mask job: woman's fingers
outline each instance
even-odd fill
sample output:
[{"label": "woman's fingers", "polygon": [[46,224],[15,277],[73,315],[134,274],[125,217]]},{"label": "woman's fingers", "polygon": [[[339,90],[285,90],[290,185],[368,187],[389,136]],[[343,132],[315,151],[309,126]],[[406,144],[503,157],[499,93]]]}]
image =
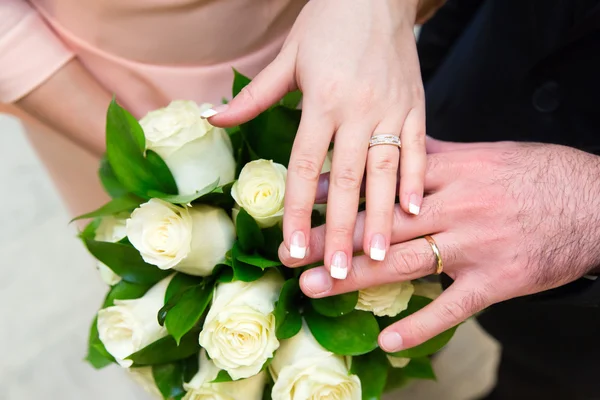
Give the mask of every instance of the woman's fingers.
[{"label": "woman's fingers", "polygon": [[[430,275],[436,271],[437,260],[428,242],[423,237],[400,244],[391,246],[388,256],[383,262],[376,262],[365,256],[355,257],[352,262],[352,268],[346,280],[342,281],[331,279],[323,267],[319,267],[308,270],[303,273],[300,280],[301,288],[306,295],[313,298],[325,297],[395,282],[406,281]],[[445,268],[449,272],[456,265],[458,256],[453,245],[454,239],[451,233],[441,233],[434,235],[436,243],[443,257]]]},{"label": "woman's fingers", "polygon": [[402,129],[401,138],[402,143],[400,165],[400,189],[399,193],[400,203],[405,211],[415,215],[419,214],[423,197],[425,173],[427,164],[425,127],[425,115],[424,104],[421,104],[411,109],[407,116]]},{"label": "woman's fingers", "polygon": [[[400,152],[397,146],[390,144],[374,145],[369,148],[367,157],[366,174],[366,220],[363,249],[372,260],[383,261],[389,246],[393,217],[394,206],[397,190],[397,181]],[[398,137],[402,121],[388,121],[380,123],[373,133],[373,137]]]},{"label": "woman's fingers", "polygon": [[489,293],[482,289],[481,282],[477,282],[477,276],[464,276],[459,278],[434,301],[419,311],[399,321],[383,330],[379,337],[379,343],[382,349],[387,352],[395,352],[416,346],[455,326],[492,304]]},{"label": "woman's fingers", "polygon": [[293,46],[286,46],[280,53],[277,58],[256,76],[230,103],[214,107],[202,113],[202,117],[209,118],[209,122],[213,125],[221,127],[231,127],[241,124],[254,118],[284,97],[287,93],[296,89],[295,74],[295,66],[296,52]]},{"label": "woman's fingers", "polygon": [[334,128],[333,122],[325,117],[307,104],[302,116],[298,132],[294,143],[288,168],[284,209],[283,233],[285,246],[289,256],[296,260],[303,260],[310,245],[311,221],[311,216],[315,200],[315,196],[323,163],[326,157]]},{"label": "woman's fingers", "polygon": [[337,279],[345,279],[350,268],[353,251],[353,238],[359,200],[360,190],[367,156],[369,135],[364,133],[372,131],[373,127],[356,124],[342,125],[336,133],[335,147],[331,169],[326,218],[325,247],[324,258],[325,266],[329,269],[331,276]]}]

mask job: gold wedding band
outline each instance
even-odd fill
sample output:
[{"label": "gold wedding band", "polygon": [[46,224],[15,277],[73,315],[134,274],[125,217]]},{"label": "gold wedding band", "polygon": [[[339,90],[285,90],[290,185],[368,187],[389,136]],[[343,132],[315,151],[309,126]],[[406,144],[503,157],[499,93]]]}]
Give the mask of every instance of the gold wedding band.
[{"label": "gold wedding band", "polygon": [[437,262],[437,264],[435,272],[436,275],[440,275],[443,271],[443,263],[440,251],[436,243],[433,238],[429,235],[425,235],[424,237],[427,241],[431,247],[432,250],[436,258]]},{"label": "gold wedding band", "polygon": [[401,148],[401,143],[399,137],[394,135],[386,134],[382,134],[378,135],[375,135],[370,138],[369,143],[369,148],[380,145],[392,145]]}]

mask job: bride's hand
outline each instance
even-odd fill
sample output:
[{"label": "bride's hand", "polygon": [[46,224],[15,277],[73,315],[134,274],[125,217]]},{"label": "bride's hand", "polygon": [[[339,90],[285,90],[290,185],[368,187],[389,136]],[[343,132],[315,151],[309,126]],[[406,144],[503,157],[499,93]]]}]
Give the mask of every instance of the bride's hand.
[{"label": "bride's hand", "polygon": [[[299,88],[303,93],[303,114],[289,163],[286,193],[284,227],[284,243],[294,257],[303,259],[309,246],[311,215],[321,168],[335,134],[335,142],[328,201],[325,259],[332,276],[342,279],[346,277],[352,254],[352,241],[361,184],[366,167],[366,186],[367,216],[362,248],[374,259],[382,261],[389,247],[399,159],[401,168],[400,203],[405,212],[418,214],[421,205],[426,161],[424,96],[413,30],[418,0],[313,0],[308,3],[299,16],[278,57],[266,68],[226,107],[209,121],[216,126],[233,126],[251,119],[280,99],[288,92]],[[397,147],[392,145],[375,146],[369,150],[369,139],[375,135],[399,135],[402,142],[401,158]]]}]

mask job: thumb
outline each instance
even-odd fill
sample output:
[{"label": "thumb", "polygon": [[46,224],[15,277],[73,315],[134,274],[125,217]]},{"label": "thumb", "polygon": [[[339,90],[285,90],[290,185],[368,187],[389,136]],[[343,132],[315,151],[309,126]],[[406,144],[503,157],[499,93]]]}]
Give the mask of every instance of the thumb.
[{"label": "thumb", "polygon": [[387,352],[395,352],[417,346],[466,320],[489,305],[487,296],[476,282],[470,279],[457,280],[435,300],[420,310],[404,318],[383,330],[379,337],[379,342],[382,349]]},{"label": "thumb", "polygon": [[287,93],[296,89],[295,74],[295,53],[283,49],[274,61],[265,68],[228,104],[218,106],[204,112],[201,117],[208,118],[211,125],[222,127],[230,127],[244,123],[254,118],[284,97]]}]

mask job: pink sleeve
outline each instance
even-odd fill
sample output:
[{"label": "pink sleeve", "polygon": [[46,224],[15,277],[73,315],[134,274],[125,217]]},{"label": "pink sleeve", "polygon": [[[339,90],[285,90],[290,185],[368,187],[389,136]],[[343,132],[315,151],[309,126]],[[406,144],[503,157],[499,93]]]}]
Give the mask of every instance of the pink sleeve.
[{"label": "pink sleeve", "polygon": [[44,21],[40,14],[24,0],[0,0],[0,102],[9,103],[20,99],[45,81],[73,57],[73,53],[64,45]]}]

